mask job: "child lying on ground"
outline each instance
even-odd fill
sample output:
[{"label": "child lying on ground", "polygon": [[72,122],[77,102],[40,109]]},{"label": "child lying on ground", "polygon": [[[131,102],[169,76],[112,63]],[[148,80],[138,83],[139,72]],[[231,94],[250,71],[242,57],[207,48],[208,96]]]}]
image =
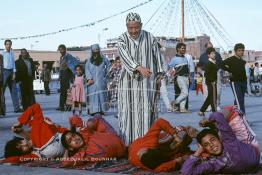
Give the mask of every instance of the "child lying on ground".
[{"label": "child lying on ground", "polygon": [[83,164],[112,159],[113,160],[117,158],[125,156],[125,145],[117,134],[114,130],[111,125],[110,125],[101,117],[96,117],[88,121],[85,126],[81,118],[77,116],[70,117],[70,124],[72,128],[76,128],[79,132],[73,131],[66,131],[62,136],[62,143],[66,150],[62,164],[65,167],[81,165]]},{"label": "child lying on ground", "polygon": [[183,126],[172,127],[169,122],[165,120],[160,118],[160,119],[156,120],[145,136],[137,139],[130,145],[129,150],[129,162],[135,166],[148,170],[152,170],[155,172],[161,172],[170,171],[174,170],[179,169],[186,157],[192,153],[189,147],[188,147],[192,140],[192,137],[196,136],[197,130],[191,127],[181,127]]},{"label": "child lying on ground", "polygon": [[[12,130],[17,134],[22,136],[23,138],[19,137],[15,137],[15,138],[7,142],[5,149],[5,158],[4,162],[17,163],[24,161],[33,160],[39,158],[55,158],[63,156],[64,152],[64,149],[61,143],[61,139],[62,133],[68,130],[57,125],[52,123],[50,119],[44,118],[42,112],[41,108],[39,104],[33,104],[32,106],[28,107],[18,119],[18,123],[13,125]],[[26,132],[22,129],[23,125],[27,125],[31,128],[30,133]]]},{"label": "child lying on ground", "polygon": [[[209,118],[209,120],[205,119],[205,118],[200,122],[201,126],[208,126],[212,129],[205,129],[200,132],[197,136],[198,144],[199,142],[198,150],[185,161],[182,168],[182,174],[187,175],[194,175],[216,173],[247,173],[254,172],[258,168],[260,159],[260,153],[258,144],[254,133],[249,126],[246,120],[244,115],[235,107],[226,107],[222,113],[218,112],[212,113]],[[206,160],[202,160],[200,156],[204,151],[210,155]]]}]

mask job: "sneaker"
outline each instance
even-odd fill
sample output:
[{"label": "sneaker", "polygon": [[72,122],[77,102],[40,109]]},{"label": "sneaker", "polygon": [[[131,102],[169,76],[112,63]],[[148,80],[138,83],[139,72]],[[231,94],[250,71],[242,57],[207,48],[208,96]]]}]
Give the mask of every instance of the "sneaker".
[{"label": "sneaker", "polygon": [[221,109],[218,105],[217,107],[217,111],[220,111]]},{"label": "sneaker", "polygon": [[191,113],[189,110],[185,109],[180,109],[180,111],[178,112],[183,113]]},{"label": "sneaker", "polygon": [[167,112],[171,113],[172,112],[175,110],[171,107],[170,106],[167,110]]},{"label": "sneaker", "polygon": [[22,113],[24,111],[20,108],[14,111],[16,113]]},{"label": "sneaker", "polygon": [[205,116],[204,112],[199,111],[198,114],[198,115],[202,117],[203,116]]}]

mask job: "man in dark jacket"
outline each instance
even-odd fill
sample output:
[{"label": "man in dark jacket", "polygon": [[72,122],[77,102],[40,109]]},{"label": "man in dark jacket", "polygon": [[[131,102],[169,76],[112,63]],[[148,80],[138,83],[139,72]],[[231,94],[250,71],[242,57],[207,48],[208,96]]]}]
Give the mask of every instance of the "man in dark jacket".
[{"label": "man in dark jacket", "polygon": [[35,98],[33,88],[34,72],[34,68],[33,61],[26,49],[21,49],[21,54],[19,55],[19,59],[15,62],[17,71],[16,74],[16,78],[17,82],[20,82],[21,87],[22,105],[24,110],[25,110],[34,103],[35,103]]},{"label": "man in dark jacket", "polygon": [[41,79],[43,80],[44,84],[45,93],[46,95],[50,95],[49,82],[50,84],[51,78],[51,72],[47,64],[44,64],[44,68],[41,74]]},{"label": "man in dark jacket", "polygon": [[244,100],[245,94],[247,87],[247,80],[245,68],[246,61],[244,60],[243,59],[245,47],[244,44],[240,43],[239,43],[234,46],[235,55],[224,60],[221,65],[221,68],[231,73],[230,84],[235,98],[235,102],[234,102],[242,112],[245,113],[245,109]]},{"label": "man in dark jacket", "polygon": [[0,116],[4,116],[5,114],[5,100],[3,90],[3,57],[4,56],[0,55]]},{"label": "man in dark jacket", "polygon": [[[219,108],[221,96],[221,68],[220,70],[222,60],[221,55],[217,52],[215,52],[215,60],[218,71],[217,72],[217,100],[218,110]],[[204,74],[205,66],[207,65],[208,61],[208,56],[205,51],[200,57],[199,62],[199,64],[201,68],[203,71],[203,76]],[[207,91],[207,86],[204,77],[203,85],[204,93],[204,97],[206,98],[208,94]],[[205,44],[205,48],[213,48],[213,44],[210,42],[209,42]]]}]

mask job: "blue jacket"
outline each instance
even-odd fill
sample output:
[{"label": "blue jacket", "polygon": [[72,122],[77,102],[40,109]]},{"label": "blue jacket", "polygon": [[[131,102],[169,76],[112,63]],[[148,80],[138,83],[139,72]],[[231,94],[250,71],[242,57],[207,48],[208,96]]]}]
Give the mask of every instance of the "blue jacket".
[{"label": "blue jacket", "polygon": [[67,52],[63,58],[63,61],[65,61],[67,66],[74,75],[76,75],[75,69],[75,65],[76,67],[79,63],[79,59],[78,61],[75,57],[68,53]]}]

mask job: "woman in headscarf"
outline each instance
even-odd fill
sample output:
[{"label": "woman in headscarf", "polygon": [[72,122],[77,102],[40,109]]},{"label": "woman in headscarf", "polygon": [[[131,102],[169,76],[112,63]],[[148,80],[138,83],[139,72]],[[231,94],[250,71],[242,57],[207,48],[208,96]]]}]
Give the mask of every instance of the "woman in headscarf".
[{"label": "woman in headscarf", "polygon": [[109,71],[110,65],[110,64],[109,60],[101,55],[99,45],[97,44],[93,44],[95,45],[91,45],[91,52],[92,50],[91,58],[88,59],[85,65],[85,73],[87,81],[88,88],[87,89],[88,93],[89,105],[89,112],[91,115],[100,114],[104,115],[104,112],[108,110],[108,99],[107,82],[107,78],[106,78]]}]

